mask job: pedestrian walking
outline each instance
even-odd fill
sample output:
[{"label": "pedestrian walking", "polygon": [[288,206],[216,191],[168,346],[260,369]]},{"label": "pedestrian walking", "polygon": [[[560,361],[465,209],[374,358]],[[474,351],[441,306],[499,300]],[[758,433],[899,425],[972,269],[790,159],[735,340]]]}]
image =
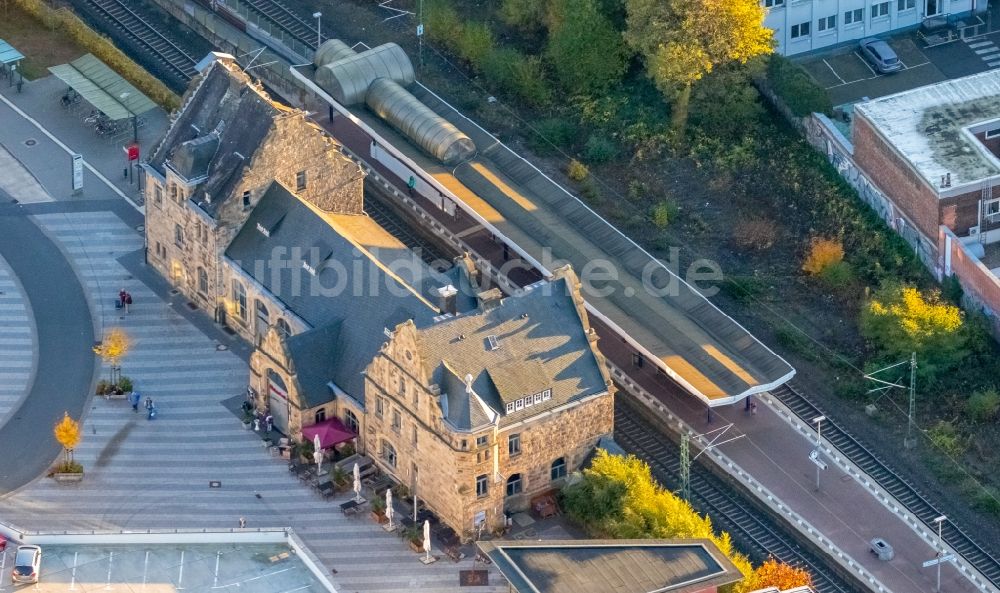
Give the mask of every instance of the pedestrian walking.
[{"label": "pedestrian walking", "polygon": [[155,418],[156,412],[155,404],[151,398],[147,397],[145,401],[145,408],[147,411],[147,420],[151,420]]},{"label": "pedestrian walking", "polygon": [[750,412],[751,416],[755,416],[757,412],[757,404],[756,402],[752,402],[750,408]]},{"label": "pedestrian walking", "polygon": [[132,296],[127,290],[124,294],[123,302],[124,310],[126,314],[129,312],[129,308],[133,302]]},{"label": "pedestrian walking", "polygon": [[271,432],[273,427],[273,416],[270,414],[268,414],[265,419],[266,428],[267,432]]},{"label": "pedestrian walking", "polygon": [[137,413],[140,400],[141,396],[139,392],[133,391],[129,396],[129,400],[131,405],[134,412]]},{"label": "pedestrian walking", "polygon": [[239,528],[244,529],[246,528],[247,523],[245,517],[240,516],[242,517],[239,517]]},{"label": "pedestrian walking", "polygon": [[153,401],[150,396],[145,399],[144,406],[146,410],[151,410],[154,406]]},{"label": "pedestrian walking", "polygon": [[121,288],[118,294],[118,304],[117,308],[124,309],[126,302],[126,298],[127,294],[123,287]]},{"label": "pedestrian walking", "polygon": [[407,185],[409,195],[412,197],[416,183],[416,181],[415,177],[411,175],[408,180]]}]

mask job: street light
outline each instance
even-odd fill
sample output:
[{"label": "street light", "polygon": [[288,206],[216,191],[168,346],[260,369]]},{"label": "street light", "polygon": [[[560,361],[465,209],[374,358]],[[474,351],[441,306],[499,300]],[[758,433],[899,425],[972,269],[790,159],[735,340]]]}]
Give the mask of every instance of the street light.
[{"label": "street light", "polygon": [[816,466],[816,490],[819,491],[820,487],[820,474],[821,470],[825,464],[821,465],[821,460],[819,460],[819,453],[821,449],[821,423],[827,418],[822,415],[813,419],[812,422],[816,424],[817,432],[817,441],[816,456],[813,460]]},{"label": "street light", "polygon": [[942,527],[943,523],[947,518],[944,514],[932,520],[937,524],[938,528],[937,551],[938,561],[936,565],[936,592],[940,593],[941,589],[941,565],[944,558],[944,551],[942,547]]},{"label": "street light", "polygon": [[317,45],[316,47],[318,52],[321,42],[321,21],[322,13],[317,11],[312,15],[317,21]]}]

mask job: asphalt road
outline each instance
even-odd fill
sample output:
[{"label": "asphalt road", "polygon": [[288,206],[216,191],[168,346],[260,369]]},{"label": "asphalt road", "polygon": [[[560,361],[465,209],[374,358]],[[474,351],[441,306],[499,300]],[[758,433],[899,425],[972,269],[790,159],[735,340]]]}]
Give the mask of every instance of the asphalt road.
[{"label": "asphalt road", "polygon": [[36,371],[28,396],[19,408],[0,429],[0,440],[6,453],[0,456],[0,495],[6,494],[27,484],[46,471],[61,452],[61,447],[54,439],[51,429],[66,411],[78,420],[81,416],[95,378],[94,332],[89,308],[76,274],[60,250],[17,205],[0,205],[0,251],[21,283],[35,318],[38,355]]}]

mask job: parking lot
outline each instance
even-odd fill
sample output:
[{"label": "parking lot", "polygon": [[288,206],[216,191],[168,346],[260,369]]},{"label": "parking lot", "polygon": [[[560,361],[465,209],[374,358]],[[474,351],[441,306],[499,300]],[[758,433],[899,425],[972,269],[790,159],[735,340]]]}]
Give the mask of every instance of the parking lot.
[{"label": "parking lot", "polygon": [[907,36],[887,41],[894,50],[905,68],[901,71],[886,75],[880,74],[862,57],[856,44],[838,49],[835,53],[811,57],[800,62],[815,80],[826,89],[834,106],[857,101],[865,97],[874,98],[941,81],[948,78],[918,46],[915,39]]},{"label": "parking lot", "polygon": [[121,593],[159,593],[223,591],[246,593],[318,593],[327,591],[287,546],[263,544],[243,545],[222,544],[193,546],[153,545],[112,546],[54,545],[43,546],[39,584],[11,585],[11,572],[15,545],[9,545],[1,560],[0,591],[27,591],[43,593],[105,591],[112,590]]}]

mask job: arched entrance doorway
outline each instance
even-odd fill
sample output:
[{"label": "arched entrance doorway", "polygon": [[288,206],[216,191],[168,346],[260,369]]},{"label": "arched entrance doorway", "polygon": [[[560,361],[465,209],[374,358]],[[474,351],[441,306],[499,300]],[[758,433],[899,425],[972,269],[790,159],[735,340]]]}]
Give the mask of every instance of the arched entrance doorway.
[{"label": "arched entrance doorway", "polygon": [[272,370],[268,368],[267,375],[268,399],[268,409],[273,418],[273,426],[283,434],[288,435],[290,408],[290,404],[286,387],[283,380]]}]

